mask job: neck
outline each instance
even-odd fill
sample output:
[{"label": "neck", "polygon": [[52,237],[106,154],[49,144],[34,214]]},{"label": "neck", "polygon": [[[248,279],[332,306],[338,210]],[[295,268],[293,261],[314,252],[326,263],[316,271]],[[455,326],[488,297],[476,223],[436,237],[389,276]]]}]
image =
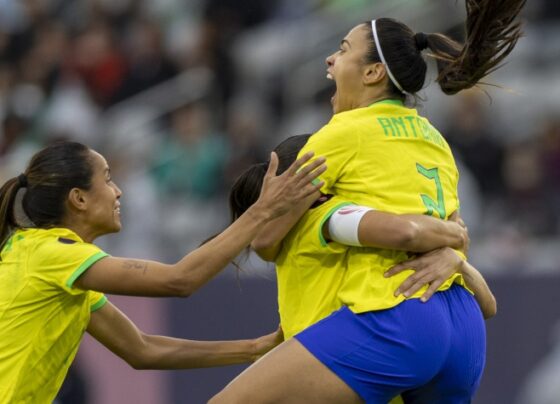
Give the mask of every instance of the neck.
[{"label": "neck", "polygon": [[90,227],[76,220],[70,220],[63,220],[60,227],[66,228],[72,231],[78,235],[84,242],[91,243],[100,235],[94,233]]},{"label": "neck", "polygon": [[376,103],[379,102],[387,100],[400,100],[398,97],[392,96],[386,94],[382,94],[374,97],[369,97],[363,100],[363,101],[360,106],[361,107],[366,107]]}]

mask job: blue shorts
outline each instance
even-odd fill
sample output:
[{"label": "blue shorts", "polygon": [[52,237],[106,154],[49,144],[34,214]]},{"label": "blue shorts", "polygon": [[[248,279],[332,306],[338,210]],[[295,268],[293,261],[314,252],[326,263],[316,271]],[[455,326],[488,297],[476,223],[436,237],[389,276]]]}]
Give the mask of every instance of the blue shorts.
[{"label": "blue shorts", "polygon": [[356,314],[344,307],[295,336],[313,355],[342,379],[367,403],[386,404],[393,398],[401,394],[405,403],[436,403],[445,404],[469,403],[479,385],[485,363],[486,341],[485,327],[481,312],[473,296],[461,286],[455,285],[448,290],[436,293],[428,302],[423,303],[418,299],[407,300],[392,309]]}]

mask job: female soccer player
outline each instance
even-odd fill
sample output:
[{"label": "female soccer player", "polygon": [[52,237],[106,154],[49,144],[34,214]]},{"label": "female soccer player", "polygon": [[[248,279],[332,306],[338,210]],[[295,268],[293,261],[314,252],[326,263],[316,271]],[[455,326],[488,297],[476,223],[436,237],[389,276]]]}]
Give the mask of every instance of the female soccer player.
[{"label": "female soccer player", "polygon": [[[407,296],[392,293],[411,272],[403,269],[423,267],[425,257],[397,266],[393,277],[384,277],[386,270],[408,259],[403,252],[387,249],[372,250],[352,248],[347,253],[346,272],[338,296],[343,305],[341,309],[303,331],[274,350],[228,385],[212,402],[236,402],[383,403],[400,394],[407,403],[466,403],[470,401],[480,382],[485,360],[485,329],[480,311],[472,295],[461,285],[464,281],[460,273],[454,274],[441,284],[432,298],[424,304],[421,300],[425,287]],[[520,35],[520,25],[514,21],[524,4],[524,0],[467,0],[467,42],[463,47],[441,34],[416,34],[400,22],[385,18],[358,25],[342,40],[340,50],[327,59],[327,75],[336,82],[337,90],[332,100],[335,114],[329,123],[310,138],[302,152],[312,149],[328,158],[329,168],[322,178],[325,182],[322,193],[332,194],[357,204],[395,213],[425,213],[444,219],[459,208],[457,193],[458,173],[449,147],[437,130],[413,109],[404,107],[405,96],[414,94],[423,87],[427,69],[421,52],[428,47],[436,59],[439,71],[438,82],[445,93],[452,94],[475,85],[502,61],[513,48]],[[263,231],[264,235],[283,224],[272,221]]]},{"label": "female soccer player", "polygon": [[32,158],[25,173],[6,182],[0,190],[0,285],[0,402],[52,402],[76,353],[83,334],[86,330],[95,338],[135,368],[170,369],[217,366],[250,361],[255,359],[279,343],[282,337],[280,331],[254,340],[215,342],[185,340],[144,334],[121,312],[106,299],[103,293],[149,296],[188,296],[214,276],[245,248],[264,224],[287,211],[292,205],[317,190],[321,184],[312,185],[311,181],[325,170],[323,158],[302,169],[302,164],[310,159],[311,153],[299,160],[284,174],[276,177],[277,159],[274,154],[259,198],[236,223],[205,245],[187,255],[173,266],[157,262],[111,257],[91,243],[99,236],[120,230],[120,190],[111,179],[109,166],[101,155],[79,143],[63,142],[45,148]]},{"label": "female soccer player", "polygon": [[[417,252],[423,252],[446,246],[464,248],[468,237],[464,228],[455,222],[442,220],[423,215],[399,215],[357,207],[331,195],[322,195],[318,192],[300,205],[298,209],[312,204],[287,235],[273,235],[284,240],[273,249],[264,250],[265,259],[275,262],[278,282],[278,300],[281,323],[286,340],[340,308],[341,303],[337,296],[338,290],[342,284],[345,272],[344,247],[328,241],[334,239],[343,243],[350,240],[340,238],[340,226],[348,226],[347,217],[351,216],[358,210],[363,213],[358,221],[356,236],[363,246],[386,248]],[[433,269],[432,278],[423,278],[424,282],[429,283],[439,278],[444,280],[457,270],[462,272],[469,288],[473,291],[485,318],[492,317],[496,311],[495,299],[480,273],[450,250],[440,250],[429,264]],[[257,197],[267,167],[266,163],[254,164],[237,179],[230,193],[230,206],[233,221],[242,215]],[[274,149],[279,159],[279,173],[293,162],[310,135],[300,135],[288,138]],[[402,402],[397,399],[391,403]],[[426,301],[430,298],[425,293]]]}]

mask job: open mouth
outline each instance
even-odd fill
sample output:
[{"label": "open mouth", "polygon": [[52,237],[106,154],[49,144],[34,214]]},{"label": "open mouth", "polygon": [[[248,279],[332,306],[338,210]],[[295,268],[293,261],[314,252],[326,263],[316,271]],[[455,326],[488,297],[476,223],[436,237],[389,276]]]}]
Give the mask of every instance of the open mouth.
[{"label": "open mouth", "polygon": [[332,73],[328,71],[327,72],[326,78],[331,81],[332,81],[333,93],[333,94],[330,101],[331,101],[331,105],[334,107],[336,99],[337,93],[337,91],[336,82]]}]

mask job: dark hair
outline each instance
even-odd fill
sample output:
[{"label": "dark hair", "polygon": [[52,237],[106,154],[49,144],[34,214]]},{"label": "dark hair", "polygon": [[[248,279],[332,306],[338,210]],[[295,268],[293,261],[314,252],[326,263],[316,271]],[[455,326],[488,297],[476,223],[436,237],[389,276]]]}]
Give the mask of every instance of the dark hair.
[{"label": "dark hair", "polygon": [[[232,222],[241,216],[259,197],[265,174],[268,168],[268,162],[255,164],[250,167],[237,178],[229,194],[229,202]],[[289,137],[278,145],[273,151],[278,154],[279,164],[277,174],[280,174],[287,170],[296,159],[299,152],[307,142],[311,134],[303,134]]]},{"label": "dark hair", "polygon": [[[428,56],[436,60],[438,71],[436,80],[445,94],[451,95],[474,86],[484,77],[498,68],[506,56],[512,51],[521,35],[521,23],[516,18],[527,0],[466,0],[467,14],[465,44],[462,45],[442,33],[415,34],[408,26],[394,19],[382,18],[376,20],[378,35],[384,58],[392,74],[405,92],[413,94],[421,90],[425,81],[427,66],[421,52],[424,46],[430,49]],[[381,62],[373,36],[371,22],[365,23],[369,33],[369,50],[365,57],[367,63]],[[404,96],[389,79],[389,87],[391,95],[400,98]]]},{"label": "dark hair", "polygon": [[65,141],[54,143],[38,152],[33,156],[24,174],[9,180],[0,188],[0,246],[5,243],[14,229],[21,226],[16,222],[14,211],[14,204],[17,192],[22,188],[26,188],[21,201],[23,212],[37,228],[50,228],[60,224],[65,212],[65,201],[71,188],[90,189],[93,175],[93,169],[90,157],[90,149],[83,144]]},{"label": "dark hair", "polygon": [[252,165],[237,178],[232,187],[229,196],[229,201],[232,223],[236,220],[258,199],[262,185],[264,177],[268,167],[268,163],[258,163]]}]

